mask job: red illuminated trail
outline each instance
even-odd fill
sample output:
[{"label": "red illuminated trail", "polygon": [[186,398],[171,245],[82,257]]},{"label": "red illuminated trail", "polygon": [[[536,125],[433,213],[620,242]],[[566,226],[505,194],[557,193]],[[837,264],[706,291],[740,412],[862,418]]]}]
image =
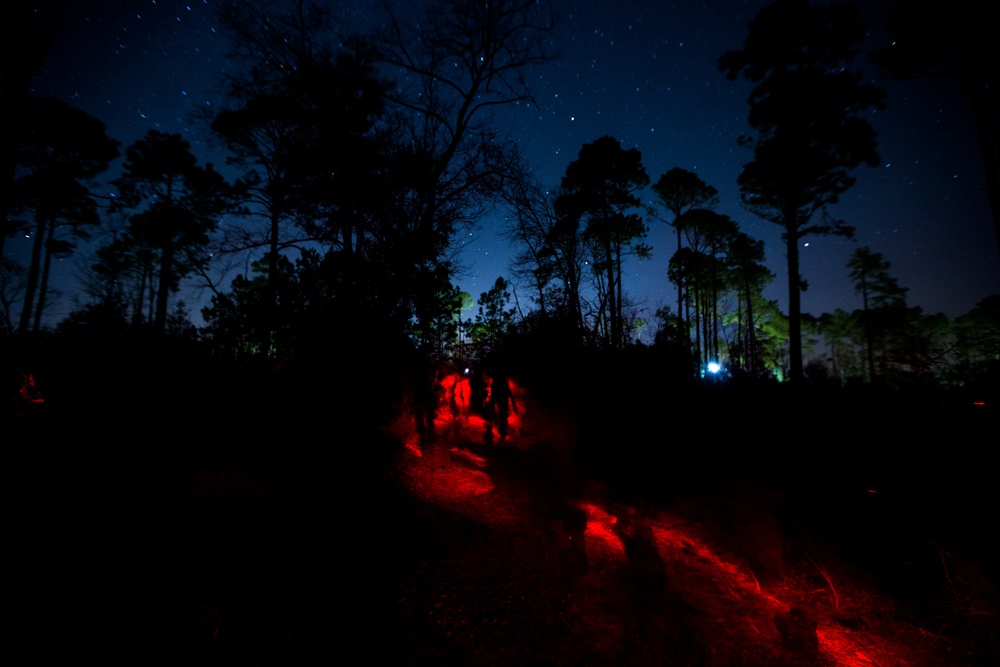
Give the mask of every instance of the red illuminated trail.
[{"label": "red illuminated trail", "polygon": [[706,665],[717,666],[816,665],[841,667],[962,665],[944,637],[897,619],[893,602],[844,568],[809,558],[781,563],[780,572],[755,572],[750,560],[724,547],[717,528],[694,517],[682,501],[669,506],[633,505],[612,498],[606,486],[595,480],[567,481],[573,474],[560,459],[557,429],[536,411],[518,415],[511,425],[511,437],[501,444],[483,444],[484,422],[476,415],[459,422],[443,407],[436,421],[437,439],[423,444],[405,421],[394,432],[401,445],[397,461],[400,478],[417,507],[412,534],[425,552],[399,579],[400,660],[412,665]]},{"label": "red illuminated trail", "polygon": [[[52,365],[73,373],[19,377],[18,413],[3,416],[10,471],[12,573],[18,582],[13,633],[32,651],[127,652],[124,664],[358,664],[400,667],[759,667],[982,667],[999,664],[995,573],[996,470],[990,459],[997,421],[996,403],[963,393],[791,392],[754,386],[726,391],[661,383],[643,367],[602,371],[587,363],[531,376],[531,392],[512,381],[506,414],[497,393],[444,378],[441,401],[402,408],[393,375],[365,374],[351,385],[332,373],[209,373],[185,364],[139,382],[130,356],[108,368],[101,356],[58,354]],[[508,417],[507,437],[482,420]]]}]

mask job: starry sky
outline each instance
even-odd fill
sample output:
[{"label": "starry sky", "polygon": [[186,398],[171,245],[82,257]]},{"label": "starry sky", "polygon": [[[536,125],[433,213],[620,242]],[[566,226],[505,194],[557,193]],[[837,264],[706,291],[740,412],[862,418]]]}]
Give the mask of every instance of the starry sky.
[{"label": "starry sky", "polygon": [[[764,242],[767,264],[777,277],[764,293],[787,312],[787,285],[784,247],[779,226],[756,217],[740,206],[737,178],[751,152],[737,145],[737,136],[747,131],[749,83],[728,80],[716,65],[723,52],[741,48],[750,22],[766,1],[649,2],[644,0],[593,0],[555,3],[561,19],[551,38],[558,58],[527,73],[536,104],[511,107],[495,117],[501,131],[520,144],[542,183],[554,189],[582,146],[606,134],[639,151],[652,183],[673,166],[691,170],[719,191],[719,210],[737,222],[743,232]],[[946,81],[886,82],[887,108],[868,117],[878,133],[881,166],[857,169],[857,183],[831,212],[856,228],[856,241],[835,237],[805,238],[800,256],[802,274],[809,286],[802,299],[802,310],[813,314],[861,308],[845,266],[854,248],[864,245],[884,256],[912,306],[954,317],[969,311],[982,297],[1000,292],[1000,261],[969,109],[955,87]],[[30,93],[61,98],[104,121],[110,135],[126,146],[152,128],[185,136],[202,162],[223,163],[223,156],[191,114],[205,107],[222,108],[220,77],[227,69],[227,41],[213,15],[215,0],[46,0],[40,3],[44,16],[62,16],[67,21]],[[479,228],[457,240],[464,269],[458,284],[475,297],[490,288],[498,276],[512,277],[507,265],[512,251],[500,233],[509,223],[499,211],[482,219]],[[646,218],[654,257],[643,262],[632,257],[626,266],[625,289],[648,315],[664,304],[675,307],[676,289],[666,278],[667,263],[675,248],[673,231],[664,221]],[[64,293],[46,319],[54,323],[75,307],[73,281],[86,271],[91,259],[83,249],[54,269],[53,280]],[[341,0],[333,4],[344,21],[362,28],[378,21],[379,1]],[[885,2],[865,2],[862,15],[872,29],[862,49],[881,45]],[[28,239],[7,243],[9,253],[27,259]],[[192,305],[208,298],[189,288],[179,295]],[[655,204],[651,189],[643,199]],[[517,294],[528,297],[526,285]]]}]

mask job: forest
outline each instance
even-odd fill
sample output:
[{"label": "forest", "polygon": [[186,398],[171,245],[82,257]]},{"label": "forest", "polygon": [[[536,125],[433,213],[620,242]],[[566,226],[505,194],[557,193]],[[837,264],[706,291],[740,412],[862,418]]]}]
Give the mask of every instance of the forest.
[{"label": "forest", "polygon": [[[640,508],[702,494],[699,482],[748,455],[733,443],[761,449],[752,471],[805,505],[788,510],[801,533],[839,529],[860,560],[892,570],[907,556],[922,582],[901,587],[916,602],[910,619],[965,664],[987,664],[998,655],[993,570],[973,558],[996,556],[979,538],[993,474],[974,459],[1000,400],[1000,293],[955,319],[914,307],[883,254],[862,246],[843,269],[864,306],[815,316],[801,312],[800,243],[807,237],[854,234],[827,210],[854,185],[853,169],[878,161],[878,142],[865,114],[885,104],[884,91],[853,69],[862,27],[854,5],[777,0],[757,15],[740,49],[719,54],[719,71],[752,84],[746,145],[752,153],[738,180],[744,206],[782,231],[789,283],[788,313],[762,295],[775,276],[764,264],[764,245],[716,210],[718,189],[683,167],[649,175],[638,150],[605,135],[583,145],[558,184],[541,183],[515,143],[503,140],[492,121],[495,109],[532,100],[525,72],[555,61],[547,36],[559,23],[546,2],[437,0],[414,4],[369,34],[341,34],[320,2],[221,2],[219,20],[231,38],[234,67],[223,82],[229,105],[199,119],[227,152],[225,169],[201,162],[188,138],[154,129],[125,147],[96,119],[63,101],[26,94],[51,40],[22,2],[12,12],[15,57],[5,61],[0,281],[0,425],[17,449],[18,489],[42,505],[70,493],[69,509],[55,513],[53,534],[82,535],[95,515],[98,534],[122,547],[131,525],[182,564],[148,594],[167,598],[204,585],[230,604],[201,600],[199,622],[167,621],[185,637],[175,657],[200,656],[229,620],[260,632],[237,650],[305,651],[297,637],[321,630],[299,607],[285,617],[241,598],[234,569],[210,583],[197,557],[150,530],[145,519],[169,517],[165,531],[176,537],[192,526],[244,577],[253,577],[264,556],[228,557],[216,529],[253,541],[251,523],[293,533],[303,553],[323,552],[309,522],[340,502],[339,489],[368,509],[400,500],[380,474],[401,441],[428,462],[445,427],[461,451],[482,451],[483,416],[466,432],[444,416],[443,379],[465,374],[515,378],[531,406],[513,433],[545,449],[575,434],[571,482],[546,467],[544,483],[576,495],[580,479],[597,480],[619,502]],[[869,55],[890,77],[916,77],[941,67],[961,78],[981,113],[987,181],[1000,244],[1000,202],[995,67],[957,69],[942,61],[926,2],[907,2],[889,29],[905,47]],[[455,240],[493,206],[507,211],[516,259],[489,291],[473,296],[456,287]],[[909,543],[890,556],[856,507],[854,528],[837,515],[841,494],[879,491],[876,479],[899,493],[899,506],[918,507],[950,550]],[[677,245],[663,272],[676,291],[676,303],[643,315],[629,297],[625,261],[650,255],[650,221],[665,220]],[[73,256],[101,231],[77,310],[47,327],[52,263]],[[388,510],[383,527],[351,515],[374,550],[353,567],[374,579],[378,567],[417,568],[416,561],[399,564],[385,525],[420,543],[421,512],[410,525]],[[782,630],[784,665],[877,664],[824,659],[834,649],[811,636],[797,658],[795,632]],[[742,547],[731,541],[764,585],[773,534],[757,526]],[[829,558],[802,576],[825,593],[848,592]],[[191,280],[212,292],[197,327],[178,292]],[[625,511],[615,532],[632,560],[644,519]],[[283,567],[316,575],[326,566],[295,551],[273,556]],[[3,243],[17,233],[32,238],[31,260],[22,265],[3,253]],[[911,453],[930,436],[952,449],[923,459]],[[842,629],[875,628],[872,613],[836,619]],[[733,638],[731,660],[701,655],[683,664],[741,665]],[[270,602],[306,605],[268,579]],[[506,664],[467,654],[451,663],[438,654],[427,664]],[[77,567],[56,577],[97,598],[98,586],[73,579]],[[174,505],[156,493],[198,492]],[[234,495],[246,492],[256,499],[234,511]],[[56,552],[60,539],[46,536],[37,548]],[[699,422],[729,432],[699,435]],[[95,185],[111,174],[112,197]],[[790,581],[784,560],[772,581]],[[947,568],[960,561],[968,580]],[[952,613],[932,607],[946,597]]]},{"label": "forest", "polygon": [[[729,77],[751,80],[751,132],[741,139],[754,153],[739,177],[743,203],[753,214],[782,228],[790,287],[787,314],[761,294],[775,276],[764,264],[764,245],[715,210],[718,190],[679,166],[650,176],[639,152],[606,135],[583,146],[558,185],[538,182],[515,142],[502,140],[492,123],[495,108],[532,100],[524,74],[553,60],[546,36],[558,27],[557,17],[541,3],[510,3],[487,10],[429,4],[423,16],[390,15],[387,27],[368,34],[340,34],[321,4],[295,2],[285,8],[267,3],[232,4],[219,11],[239,66],[223,81],[230,105],[200,119],[226,149],[226,169],[200,163],[187,138],[154,130],[123,148],[100,121],[56,99],[36,99],[24,94],[47,39],[26,12],[19,48],[30,57],[9,60],[5,102],[18,122],[8,123],[2,240],[17,232],[34,239],[26,266],[3,254],[0,323],[4,337],[154,337],[194,342],[214,356],[240,360],[333,359],[349,348],[364,356],[389,350],[462,365],[482,361],[512,338],[537,337],[575,348],[618,352],[633,346],[648,347],[686,367],[692,378],[834,384],[965,386],[997,373],[999,296],[989,297],[955,320],[912,306],[882,253],[860,246],[844,268],[863,308],[814,316],[801,312],[799,246],[810,236],[854,234],[851,227],[826,212],[855,183],[851,170],[879,159],[875,134],[863,114],[885,104],[884,91],[850,70],[861,25],[850,5],[829,9],[830,34],[811,26],[801,3],[775,3],[753,23],[743,49],[720,54],[719,69]],[[507,210],[516,258],[490,291],[478,295],[463,294],[455,284],[454,242],[490,206]],[[629,256],[648,258],[650,221],[668,222],[677,244],[663,271],[676,289],[676,302],[651,314],[632,303],[623,266]],[[100,229],[101,238],[75,310],[52,327],[43,326],[52,263],[70,257]],[[917,12],[911,22],[897,16],[894,29],[909,47],[870,55],[888,73],[903,77],[933,66]],[[185,281],[198,283],[213,294],[197,328],[178,292]],[[763,47],[776,31],[793,31],[799,43],[777,56]],[[98,195],[97,179],[111,172],[113,196]],[[801,51],[823,39],[836,40],[802,62]],[[965,75],[973,86],[990,82],[971,65]],[[996,155],[996,134],[983,133],[991,154]],[[245,267],[233,280],[223,280],[226,268]],[[998,171],[992,161],[987,182],[995,187]],[[640,195],[650,187],[655,207]]]}]

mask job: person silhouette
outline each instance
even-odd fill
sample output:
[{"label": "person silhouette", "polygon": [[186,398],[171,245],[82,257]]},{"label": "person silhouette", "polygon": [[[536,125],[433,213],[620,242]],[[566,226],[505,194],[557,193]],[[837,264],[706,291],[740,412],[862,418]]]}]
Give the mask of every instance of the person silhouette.
[{"label": "person silhouette", "polygon": [[436,437],[435,428],[435,420],[440,400],[440,373],[434,364],[428,359],[417,359],[411,372],[410,383],[410,398],[416,429],[421,445],[428,445],[433,443]]},{"label": "person silhouette", "polygon": [[469,413],[471,388],[469,378],[467,377],[468,371],[460,373],[452,372],[446,375],[441,383],[442,387],[447,399],[451,422],[452,436],[458,436],[467,423]]},{"label": "person silhouette", "polygon": [[484,445],[493,444],[492,389],[493,378],[487,370],[483,369],[472,376],[473,382],[471,387],[472,403],[475,407],[476,413],[482,419],[484,427]]},{"label": "person silhouette", "polygon": [[509,418],[511,407],[516,413],[517,409],[512,393],[509,380],[502,371],[494,371],[491,378],[487,412],[491,418],[487,425],[491,437],[493,424],[495,424],[499,441],[504,442],[507,438],[509,427]]}]

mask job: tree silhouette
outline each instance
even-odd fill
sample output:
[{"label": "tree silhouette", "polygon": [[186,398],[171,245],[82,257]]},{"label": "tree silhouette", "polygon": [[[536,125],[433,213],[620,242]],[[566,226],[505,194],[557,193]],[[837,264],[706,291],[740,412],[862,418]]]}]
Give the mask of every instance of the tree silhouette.
[{"label": "tree silhouette", "polygon": [[688,253],[684,253],[685,261],[675,265],[675,272],[686,268],[691,271],[688,288],[693,289],[695,344],[699,369],[703,369],[705,362],[719,359],[718,340],[718,307],[720,282],[724,277],[723,264],[719,255],[738,231],[736,224],[729,217],[707,209],[696,208],[686,211],[676,222],[687,242]]},{"label": "tree silhouette", "polygon": [[285,97],[268,95],[254,98],[239,108],[220,112],[212,124],[212,129],[222,137],[228,148],[227,164],[247,169],[244,175],[249,185],[246,203],[265,217],[267,224],[259,234],[245,226],[235,227],[225,241],[225,249],[239,251],[263,245],[267,248],[267,270],[276,275],[279,250],[283,247],[282,223],[291,218],[289,200],[291,196],[288,169],[289,154],[298,126],[295,119],[298,109],[295,102]]},{"label": "tree silhouette", "polygon": [[[375,126],[383,120],[386,84],[375,75],[374,52],[362,39],[350,39],[334,58],[315,45],[319,37],[302,41],[302,50],[290,50],[282,41],[283,55],[251,66],[245,79],[232,78],[229,91],[241,105],[217,115],[211,127],[224,139],[230,151],[228,163],[246,168],[247,210],[266,219],[266,226],[257,232],[243,225],[229,234],[228,251],[241,251],[266,246],[267,287],[272,293],[271,303],[277,298],[278,253],[289,247],[318,243],[340,255],[337,267],[343,273],[334,280],[336,297],[342,301],[361,299],[375,290],[366,280],[386,267],[368,268],[379,254],[373,251],[373,241],[384,236],[378,225],[390,223],[393,217],[384,215],[383,203],[392,199],[386,177],[391,147]],[[233,32],[245,39],[254,33],[241,23],[259,16],[246,9],[225,14]],[[292,35],[304,30],[321,31],[326,25],[317,19],[307,21],[307,25],[283,26]],[[280,63],[294,61],[294,67],[276,73],[269,70],[266,63]],[[265,353],[272,348],[265,338],[258,349]],[[272,336],[265,327],[260,329],[261,336]],[[300,234],[290,235],[291,222]]]},{"label": "tree silhouette", "polygon": [[216,13],[222,26],[231,39],[230,58],[242,66],[224,76],[228,92],[236,99],[247,101],[262,95],[290,90],[287,85],[298,69],[312,60],[327,60],[342,37],[332,28],[336,18],[331,13],[330,4],[316,0],[226,0],[218,5]]},{"label": "tree silhouette", "polygon": [[753,377],[760,377],[764,371],[758,340],[754,303],[760,300],[763,287],[773,279],[774,275],[764,264],[764,243],[738,231],[727,243],[727,262],[732,275],[731,281],[737,292],[737,341],[736,346],[739,356],[735,361]]},{"label": "tree silhouette", "polygon": [[907,0],[890,12],[886,25],[889,44],[871,53],[872,60],[893,77],[903,80],[932,77],[948,77],[956,82],[969,101],[985,172],[987,194],[991,207],[998,246],[1000,250],[1000,67],[1000,45],[997,40],[997,27],[1000,23],[1000,3],[966,0],[950,3],[944,11],[940,4],[929,0]]},{"label": "tree silhouette", "polygon": [[616,139],[605,136],[583,146],[576,160],[568,165],[562,180],[563,191],[556,203],[557,210],[585,221],[583,236],[591,246],[594,273],[597,278],[601,304],[599,322],[606,322],[607,332],[605,342],[615,349],[622,348],[624,322],[622,277],[623,257],[631,253],[646,259],[650,254],[650,248],[642,242],[648,232],[641,217],[633,212],[642,204],[637,192],[649,184],[649,179],[641,160],[641,153],[635,148],[624,150]]},{"label": "tree silhouette", "polygon": [[[689,246],[685,246],[676,251],[669,260],[667,274],[669,280],[680,287],[683,296],[683,300],[679,307],[682,313],[678,315],[678,321],[683,324],[683,334],[690,350],[692,332],[691,319],[697,319],[701,283],[700,268],[704,263],[701,253]],[[693,332],[695,336],[695,350],[700,351],[700,327],[695,326]],[[695,371],[700,363],[700,352],[696,356]]]},{"label": "tree silhouette", "polygon": [[[215,131],[227,142],[233,163],[247,168],[247,210],[265,214],[268,224],[230,237],[241,248],[266,248],[268,266],[278,266],[277,254],[290,246],[315,248],[321,255],[308,263],[309,279],[316,287],[306,320],[315,333],[309,340],[326,339],[328,349],[374,342],[370,331],[398,332],[394,344],[415,344],[432,356],[454,343],[460,322],[461,297],[451,283],[456,271],[452,244],[459,229],[470,228],[496,199],[517,167],[516,152],[496,134],[491,113],[498,105],[532,102],[525,69],[549,60],[543,35],[553,26],[546,3],[522,1],[484,4],[463,0],[432,0],[405,6],[386,2],[387,26],[368,37],[338,33],[329,3],[293,0],[281,7],[266,0],[222,4],[221,20],[235,39],[233,53],[241,67],[226,81],[234,106],[212,119]],[[297,237],[287,235],[290,221],[302,232]],[[257,278],[240,284],[242,289],[260,284]]]},{"label": "tree silhouette", "polygon": [[[662,206],[672,215],[672,219],[667,221],[675,229],[677,252],[682,248],[682,236],[678,221],[681,215],[694,208],[713,208],[717,201],[717,190],[703,181],[697,174],[684,169],[675,167],[664,173],[652,187]],[[677,310],[678,318],[683,320],[683,311],[682,306],[683,298],[681,282],[677,282],[678,293]]]},{"label": "tree silhouette", "polygon": [[[94,257],[88,271],[81,276],[81,283],[91,302],[82,311],[100,313],[103,320],[105,315],[117,312],[119,317],[130,323],[142,321],[141,313],[145,288],[148,253],[138,252],[125,232],[124,225],[111,230],[110,239],[94,250]],[[73,318],[83,322],[85,312]]]},{"label": "tree silhouette", "polygon": [[992,374],[995,383],[1000,374],[1000,294],[989,296],[979,301],[971,311],[956,318],[955,325],[957,345],[961,358],[961,363],[968,376],[980,382]]},{"label": "tree silhouette", "polygon": [[180,280],[209,258],[203,250],[217,226],[219,216],[230,207],[235,193],[222,176],[209,164],[204,167],[198,166],[189,144],[180,135],[151,130],[127,148],[122,175],[114,181],[118,194],[116,208],[136,210],[129,218],[128,242],[133,253],[145,253],[154,264],[149,276],[151,292],[155,294],[155,308],[152,321],[154,332],[163,333],[165,329],[169,294],[178,289]]},{"label": "tree silhouette", "polygon": [[0,127],[0,258],[4,257],[5,238],[15,232],[14,226],[8,224],[8,209],[11,203],[12,187],[16,174],[18,145],[24,133],[19,121],[31,117],[25,111],[24,106],[28,101],[31,82],[43,64],[49,49],[64,25],[61,17],[52,18],[52,12],[38,12],[37,2],[26,0],[14,2],[4,3],[2,34],[0,42],[2,48],[0,86],[0,116],[5,120]]},{"label": "tree silhouette", "polygon": [[743,203],[759,217],[782,226],[788,262],[790,380],[802,381],[801,292],[806,288],[799,269],[799,244],[805,236],[833,234],[853,236],[853,229],[830,216],[828,208],[856,182],[849,172],[861,164],[876,165],[878,158],[874,130],[862,114],[884,105],[884,92],[874,84],[863,81],[861,72],[849,69],[866,26],[858,19],[856,6],[840,5],[813,7],[803,0],[778,0],[761,10],[751,23],[742,49],[726,52],[717,63],[731,81],[741,76],[756,84],[749,97],[749,123],[756,134],[743,136],[740,142],[753,150],[753,160],[745,165],[738,179]]},{"label": "tree silhouette", "polygon": [[847,264],[856,293],[862,296],[862,311],[861,318],[865,335],[869,376],[873,382],[876,378],[874,362],[874,343],[876,319],[883,320],[898,306],[905,306],[905,294],[907,289],[899,286],[896,280],[888,273],[891,266],[880,253],[876,253],[865,247],[859,247],[852,254]]},{"label": "tree silhouette", "polygon": [[479,308],[470,332],[471,341],[478,349],[479,358],[484,359],[499,351],[502,341],[511,330],[513,326],[516,309],[507,307],[511,296],[509,283],[501,277],[498,277],[491,289],[481,294],[478,300]]},{"label": "tree silhouette", "polygon": [[550,60],[545,37],[554,24],[546,3],[529,0],[484,3],[471,0],[431,0],[409,7],[410,15],[397,14],[391,7],[389,27],[376,38],[387,75],[396,82],[389,98],[395,111],[394,140],[413,154],[411,194],[401,201],[406,209],[402,217],[409,225],[401,230],[415,272],[406,282],[419,291],[412,296],[417,320],[439,319],[437,295],[445,293],[455,269],[447,253],[457,230],[471,225],[499,193],[505,175],[517,162],[497,135],[492,123],[492,112],[501,106],[532,101],[526,70]]},{"label": "tree silhouette", "polygon": [[[232,280],[229,291],[213,295],[210,306],[204,308],[202,312],[206,324],[204,330],[213,348],[223,355],[236,359],[264,358],[291,359],[300,348],[299,337],[305,333],[307,317],[306,309],[309,301],[308,281],[303,281],[304,265],[318,263],[316,253],[308,251],[293,264],[286,256],[279,254],[273,271],[266,258],[253,264],[253,277],[238,275]],[[260,350],[263,340],[270,346],[267,350]]]},{"label": "tree silhouette", "polygon": [[837,307],[833,313],[824,313],[817,319],[817,328],[824,341],[829,354],[830,370],[833,377],[839,382],[848,376],[863,375],[864,364],[858,356],[855,344],[863,339],[863,333],[859,332],[859,323],[855,315]]},{"label": "tree silhouette", "polygon": [[16,329],[16,305],[22,297],[25,285],[24,274],[24,267],[16,262],[0,257],[0,334],[5,335],[12,334]]},{"label": "tree silhouette", "polygon": [[[16,213],[30,213],[33,218],[31,263],[28,268],[23,306],[18,328],[20,334],[26,333],[30,327],[37,333],[45,303],[51,258],[69,255],[75,247],[75,240],[89,237],[87,226],[96,226],[100,221],[96,203],[88,188],[91,181],[107,169],[111,161],[119,155],[118,142],[107,137],[104,123],[60,100],[29,98],[22,103],[23,116],[17,121],[24,130],[16,159],[24,174],[14,183],[12,209]],[[59,228],[69,229],[70,238],[56,238]]]},{"label": "tree silhouette", "polygon": [[581,232],[582,211],[575,208],[574,197],[560,191],[552,192],[544,188],[526,163],[507,173],[500,198],[511,212],[511,226],[504,233],[514,246],[519,249],[512,262],[511,268],[515,276],[522,277],[531,285],[538,310],[531,319],[533,323],[560,328],[575,345],[583,343],[588,335],[584,312],[586,300],[583,294],[583,268],[586,252]]},{"label": "tree silhouette", "polygon": [[526,163],[513,170],[504,182],[501,198],[513,214],[511,226],[503,233],[518,250],[511,263],[511,269],[515,277],[523,277],[528,281],[542,317],[548,317],[559,298],[550,298],[553,282],[560,273],[556,254],[550,245],[551,235],[557,223],[553,197],[543,187]]}]

